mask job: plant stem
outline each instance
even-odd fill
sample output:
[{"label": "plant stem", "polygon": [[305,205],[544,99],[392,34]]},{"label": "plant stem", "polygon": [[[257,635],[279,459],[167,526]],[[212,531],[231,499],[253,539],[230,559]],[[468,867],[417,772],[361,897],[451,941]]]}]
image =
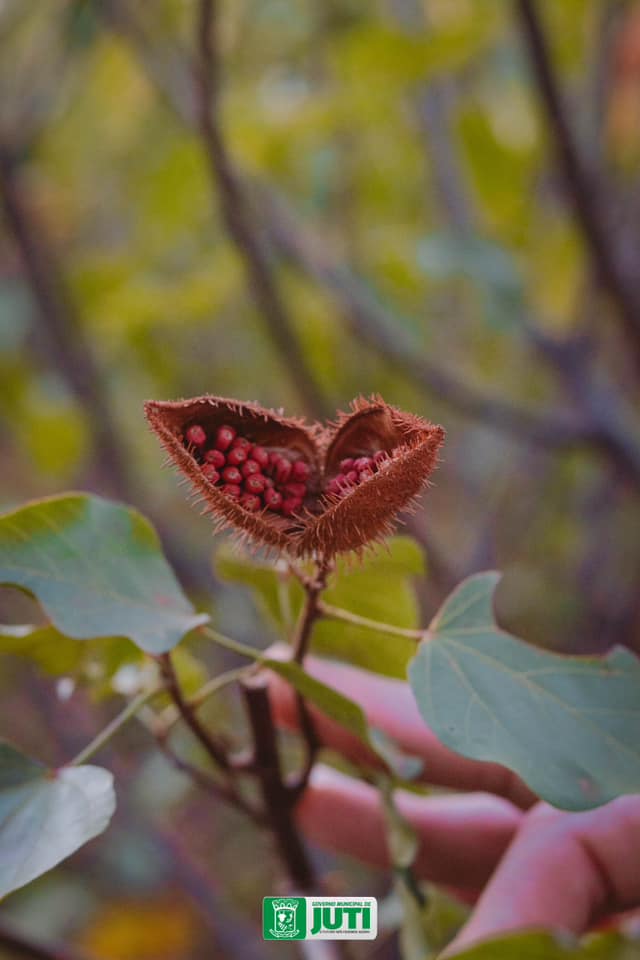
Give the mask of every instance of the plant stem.
[{"label": "plant stem", "polygon": [[219,800],[242,811],[255,823],[260,826],[264,826],[265,819],[261,811],[254,809],[235,788],[230,785],[214,779],[207,773],[179,756],[169,744],[162,734],[155,734],[157,745],[165,757],[176,769],[190,778],[194,784]]},{"label": "plant stem", "polygon": [[[318,564],[315,578],[302,581],[307,596],[293,643],[293,661],[302,666],[310,641],[313,625],[320,615],[319,605],[321,593],[325,590],[331,562],[324,560]],[[296,782],[291,788],[296,798],[300,797],[306,788],[318,751],[320,743],[310,710],[302,694],[297,691],[296,698],[301,732],[306,748],[305,762]]]},{"label": "plant stem", "polygon": [[[211,679],[206,683],[192,696],[187,700],[188,706],[192,709],[196,710],[210,697],[232,683],[241,679],[250,668],[244,666],[237,668],[231,669]],[[167,709],[161,719],[162,727],[168,732],[182,715],[174,705],[170,705]]]},{"label": "plant stem", "polygon": [[16,931],[0,922],[0,948],[5,949],[10,952],[13,956],[23,958],[32,958],[32,960],[83,960],[81,955],[62,946],[45,944]]},{"label": "plant stem", "polygon": [[515,7],[541,104],[545,112],[559,167],[579,227],[598,279],[616,306],[625,336],[628,352],[635,355],[636,362],[640,364],[640,288],[637,282],[637,264],[630,269],[626,266],[627,257],[621,246],[623,242],[615,229],[610,216],[612,198],[604,193],[602,177],[593,171],[575,136],[552,62],[537,3],[533,0],[516,0]]},{"label": "plant stem", "polygon": [[261,240],[249,206],[242,182],[238,175],[223,133],[220,112],[221,60],[218,36],[219,5],[213,0],[199,0],[196,28],[196,59],[194,65],[194,84],[196,119],[212,182],[217,190],[223,219],[228,232],[244,264],[251,292],[264,320],[268,332],[301,399],[309,413],[320,418],[327,412],[326,398],[313,370],[309,365]]},{"label": "plant stem", "polygon": [[261,785],[264,802],[279,853],[295,890],[311,890],[314,885],[313,869],[292,817],[292,795],[290,789],[284,782],[278,752],[275,727],[269,697],[267,681],[264,676],[257,675],[244,681],[242,687],[253,737],[254,749],[254,768]]},{"label": "plant stem", "polygon": [[220,769],[231,773],[232,769],[224,746],[214,738],[199,720],[193,708],[184,696],[180,686],[170,653],[165,653],[158,658],[160,668],[167,690],[183,720],[209,756]]},{"label": "plant stem", "polygon": [[424,634],[424,630],[404,628],[359,615],[347,610],[330,605],[320,601],[318,605],[318,611],[321,616],[350,623],[368,629],[413,640],[421,640]]},{"label": "plant stem", "polygon": [[165,689],[162,685],[149,690],[141,693],[127,704],[124,709],[111,720],[90,743],[86,746],[70,761],[69,766],[77,766],[85,763],[109,742],[136,714],[144,705]]},{"label": "plant stem", "polygon": [[306,600],[293,641],[293,659],[297,664],[302,664],[308,648],[313,625],[320,615],[320,596],[325,589],[330,566],[329,562],[323,560],[318,566],[315,579],[306,578],[302,581],[306,594]]},{"label": "plant stem", "polygon": [[219,645],[239,655],[260,663],[268,659],[263,652],[248,645],[222,634],[210,627],[206,626],[202,626],[197,628],[200,633]]}]

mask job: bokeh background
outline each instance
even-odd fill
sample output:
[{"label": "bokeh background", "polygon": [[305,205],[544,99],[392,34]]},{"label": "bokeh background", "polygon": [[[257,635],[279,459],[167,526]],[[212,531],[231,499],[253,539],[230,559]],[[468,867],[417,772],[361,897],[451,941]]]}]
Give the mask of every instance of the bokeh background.
[{"label": "bokeh background", "polygon": [[[497,603],[502,624],[534,643],[572,652],[601,652],[617,642],[640,649],[640,248],[638,241],[640,130],[640,4],[623,0],[377,0],[230,0],[216,4],[214,49],[205,48],[195,0],[0,0],[0,507],[74,487],[134,503],[154,521],[182,581],[197,602],[240,639],[272,638],[248,595],[214,576],[212,531],[186,501],[141,416],[143,401],[209,393],[254,400],[314,419],[329,417],[358,394],[375,394],[445,425],[449,438],[433,486],[407,528],[426,554],[426,573],[414,582],[424,621],[453,586],[470,572],[495,567],[505,572]],[[96,958],[174,960],[215,956],[281,956],[255,939],[261,895],[274,891],[277,873],[267,843],[233,814],[214,810],[153,752],[142,729],[132,729],[109,758],[122,777],[116,826],[101,840],[3,906],[2,911],[37,934],[70,938]],[[59,664],[0,651],[0,732],[53,763],[69,756],[113,710],[107,689],[90,693]],[[384,890],[384,879],[318,854],[345,889]],[[23,601],[5,590],[0,597],[2,618],[24,621]],[[211,652],[194,651],[192,669],[216,666]],[[235,704],[224,701],[216,709],[233,724]],[[375,957],[396,956],[391,942],[379,945]]]}]

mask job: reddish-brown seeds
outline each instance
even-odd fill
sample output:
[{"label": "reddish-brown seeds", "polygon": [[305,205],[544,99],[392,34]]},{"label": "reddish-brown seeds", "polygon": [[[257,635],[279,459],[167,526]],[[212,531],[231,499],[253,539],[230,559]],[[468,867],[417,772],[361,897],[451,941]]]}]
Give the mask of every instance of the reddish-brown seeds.
[{"label": "reddish-brown seeds", "polygon": [[262,469],[266,469],[269,465],[269,455],[266,449],[256,444],[252,449],[251,454],[251,460],[257,462]]},{"label": "reddish-brown seeds", "polygon": [[203,467],[202,472],[206,479],[215,484],[219,481],[220,475],[213,464],[205,464]]},{"label": "reddish-brown seeds", "polygon": [[231,446],[236,435],[235,428],[225,425],[218,428],[216,435],[216,442],[215,444],[218,450],[225,451]]},{"label": "reddish-brown seeds", "polygon": [[283,503],[283,498],[281,493],[272,488],[267,487],[264,492],[264,501],[267,507],[274,511],[279,511]]},{"label": "reddish-brown seeds", "polygon": [[250,459],[243,464],[241,468],[242,475],[246,478],[254,474],[261,474],[261,469],[259,464],[255,460]]},{"label": "reddish-brown seeds", "polygon": [[285,485],[288,481],[291,474],[291,463],[284,458],[280,458],[275,467],[275,478],[278,484]]},{"label": "reddish-brown seeds", "polygon": [[231,466],[239,466],[247,460],[247,452],[245,448],[233,446],[227,455],[227,463]]},{"label": "reddish-brown seeds", "polygon": [[225,482],[229,484],[237,485],[241,484],[243,479],[240,470],[234,466],[227,466],[222,473],[222,477]]},{"label": "reddish-brown seeds", "polygon": [[261,474],[253,474],[246,478],[244,483],[244,487],[247,492],[254,494],[261,494],[265,489],[266,484],[265,479]]},{"label": "reddish-brown seeds", "polygon": [[216,449],[211,449],[205,452],[204,457],[205,462],[213,465],[218,470],[224,466],[226,461],[225,455],[220,451]]},{"label": "reddish-brown seeds", "polygon": [[262,507],[262,502],[260,497],[254,494],[246,493],[241,497],[240,502],[245,509],[251,512],[258,512]]},{"label": "reddish-brown seeds", "polygon": [[302,504],[302,500],[300,498],[292,497],[288,497],[283,500],[282,507],[282,513],[286,516],[292,516],[298,511]]},{"label": "reddish-brown seeds", "polygon": [[202,426],[198,425],[191,425],[186,432],[186,438],[188,442],[196,446],[202,446],[206,441],[206,434]]},{"label": "reddish-brown seeds", "polygon": [[295,460],[292,466],[292,476],[295,481],[303,483],[306,483],[309,479],[311,471],[309,465],[302,460]]},{"label": "reddish-brown seeds", "polygon": [[381,398],[355,400],[350,413],[339,414],[335,424],[310,426],[253,404],[207,396],[176,402],[150,402],[145,406],[148,420],[176,464],[192,482],[215,520],[232,525],[252,540],[299,557],[315,555],[330,557],[341,551],[361,550],[367,543],[388,535],[398,512],[406,508],[420,492],[436,464],[444,433],[440,427],[386,404]]},{"label": "reddish-brown seeds", "polygon": [[293,482],[285,485],[284,492],[289,496],[301,499],[302,500],[306,495],[307,491],[306,484]]},{"label": "reddish-brown seeds", "polygon": [[244,449],[248,454],[252,446],[252,442],[245,437],[241,436],[237,436],[233,443],[233,447],[236,448]]}]

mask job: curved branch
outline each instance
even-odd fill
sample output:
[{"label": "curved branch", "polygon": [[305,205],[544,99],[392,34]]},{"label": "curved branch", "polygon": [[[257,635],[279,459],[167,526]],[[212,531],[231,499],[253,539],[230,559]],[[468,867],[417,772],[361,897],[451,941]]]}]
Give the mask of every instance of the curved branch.
[{"label": "curved branch", "polygon": [[516,10],[540,98],[546,117],[566,191],[599,280],[615,304],[630,347],[640,365],[640,285],[625,265],[624,252],[610,220],[607,205],[611,199],[603,195],[603,185],[601,180],[588,165],[575,139],[554,71],[535,0],[516,0]]},{"label": "curved branch", "polygon": [[241,181],[235,169],[222,132],[219,107],[220,97],[220,58],[217,43],[215,0],[200,0],[196,32],[197,56],[195,71],[197,122],[212,179],[218,191],[222,213],[228,231],[244,261],[253,296],[266,322],[270,335],[308,413],[320,419],[328,412],[323,392],[308,364],[274,277],[272,267],[260,243],[253,224]]}]

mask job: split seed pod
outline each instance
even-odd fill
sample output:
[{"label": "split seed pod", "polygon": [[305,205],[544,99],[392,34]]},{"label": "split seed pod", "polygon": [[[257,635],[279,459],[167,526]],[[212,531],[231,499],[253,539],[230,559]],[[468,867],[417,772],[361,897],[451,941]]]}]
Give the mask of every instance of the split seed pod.
[{"label": "split seed pod", "polygon": [[[339,552],[360,551],[368,544],[389,535],[399,512],[410,508],[436,466],[445,434],[442,427],[388,405],[379,397],[354,400],[349,413],[341,413],[333,424],[308,426],[303,420],[287,418],[260,405],[211,396],[182,401],[149,401],[145,406],[146,418],[173,462],[190,483],[197,498],[220,527],[230,526],[249,541],[296,557],[311,556],[330,558]],[[244,495],[235,473],[230,474],[233,484],[225,483],[225,473],[210,468],[218,434],[222,440],[216,445],[229,457],[228,436],[235,435],[234,445],[246,448],[248,458],[257,460],[264,483],[255,481],[256,465],[244,470]],[[235,454],[229,462],[242,461],[242,454]]]}]

